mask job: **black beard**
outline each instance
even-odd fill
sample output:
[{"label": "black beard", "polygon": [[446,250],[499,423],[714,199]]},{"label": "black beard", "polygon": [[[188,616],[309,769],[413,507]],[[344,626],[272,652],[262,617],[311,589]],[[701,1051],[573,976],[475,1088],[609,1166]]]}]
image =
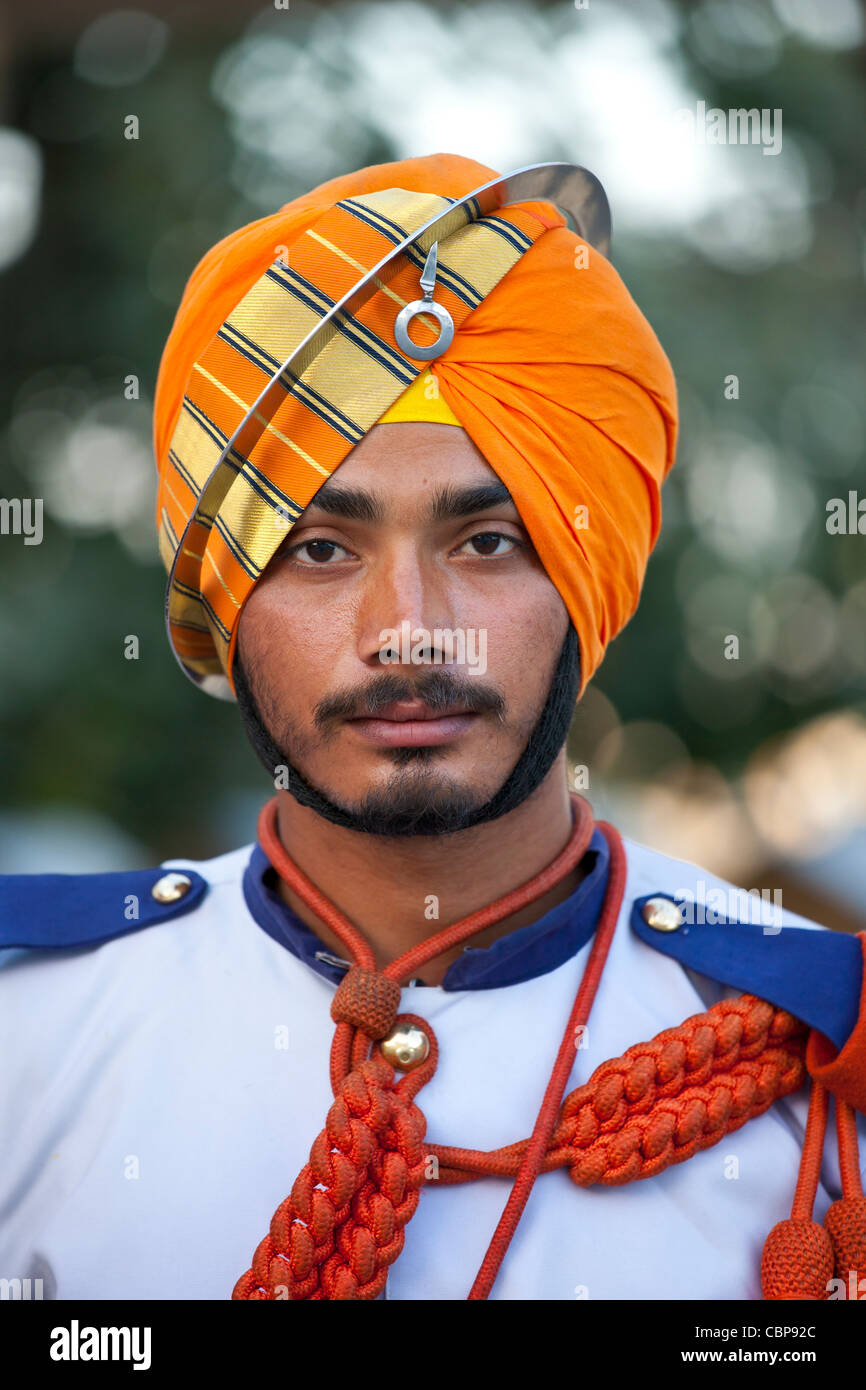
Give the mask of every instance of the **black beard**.
[{"label": "black beard", "polygon": [[[570,622],[544,705],[519,759],[497,792],[484,802],[458,786],[431,785],[430,772],[443,754],[439,748],[402,748],[392,750],[395,767],[413,767],[414,774],[403,777],[398,788],[370,791],[360,806],[352,810],[335,803],[298,773],[284,749],[279,748],[264,722],[236,648],[233,678],[238,707],[247,737],[271,779],[284,767],[285,787],[297,801],[333,823],[358,832],[385,837],[452,834],[496,819],[520,806],[544,780],[566,740],[576,703],[580,677],[579,645],[576,631]],[[373,683],[367,705],[371,715],[391,700],[418,695],[433,707],[446,708],[460,700],[473,708],[501,714],[505,704],[491,687],[480,688],[475,680],[460,681],[449,672],[435,671],[409,682],[397,675],[384,675]],[[322,703],[316,722],[322,728],[334,715],[354,713],[358,698],[348,710],[339,696]]]}]

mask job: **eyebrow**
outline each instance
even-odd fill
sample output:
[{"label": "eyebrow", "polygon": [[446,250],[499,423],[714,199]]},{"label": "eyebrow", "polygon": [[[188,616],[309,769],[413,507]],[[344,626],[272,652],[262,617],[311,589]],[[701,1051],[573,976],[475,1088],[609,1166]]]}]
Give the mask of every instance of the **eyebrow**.
[{"label": "eyebrow", "polygon": [[[500,482],[459,487],[448,485],[434,493],[428,512],[431,521],[446,521],[470,516],[493,507],[514,503],[510,491]],[[329,515],[339,516],[345,519],[376,523],[384,520],[384,509],[380,500],[373,494],[362,489],[327,483],[319,490],[308,505],[312,508],[317,508]]]}]

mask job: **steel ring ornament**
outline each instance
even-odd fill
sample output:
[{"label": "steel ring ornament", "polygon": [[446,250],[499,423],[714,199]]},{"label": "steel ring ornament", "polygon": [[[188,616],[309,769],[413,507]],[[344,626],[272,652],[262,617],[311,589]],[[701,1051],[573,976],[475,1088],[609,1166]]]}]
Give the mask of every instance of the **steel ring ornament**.
[{"label": "steel ring ornament", "polygon": [[[238,472],[238,463],[249,454],[276,414],[293,385],[331,341],[345,315],[353,316],[398,273],[408,248],[415,246],[428,255],[421,281],[426,297],[405,306],[396,319],[404,331],[415,314],[435,315],[441,326],[439,339],[427,349],[407,338],[397,341],[403,351],[416,360],[430,360],[444,352],[454,336],[450,313],[432,300],[438,243],[465,224],[465,206],[474,203],[473,214],[480,218],[512,203],[541,200],[551,202],[563,215],[569,228],[604,256],[609,256],[611,232],[610,206],[602,183],[591,171],[570,163],[558,161],[524,166],[493,179],[457,199],[393,247],[384,258],[368,270],[320,320],[271,377],[226,444],[199,494],[199,501],[188,520],[176,548],[165,591],[165,623],[171,652],[189,680],[211,695],[233,702],[235,697],[226,675],[197,673],[186,666],[171,641],[170,606],[178,562],[197,517],[217,514]],[[243,435],[246,452],[242,457],[235,445]],[[433,272],[428,296],[425,281],[429,266]]]},{"label": "steel ring ornament", "polygon": [[[438,260],[438,242],[434,242],[429,251],[420,280],[423,298],[405,305],[396,318],[394,328],[395,341],[400,349],[414,360],[429,361],[439,356],[446,351],[454,337],[454,325],[452,317],[446,308],[433,300]],[[436,318],[440,327],[439,337],[434,344],[423,346],[415,343],[409,335],[409,324],[419,314],[426,314]]]}]

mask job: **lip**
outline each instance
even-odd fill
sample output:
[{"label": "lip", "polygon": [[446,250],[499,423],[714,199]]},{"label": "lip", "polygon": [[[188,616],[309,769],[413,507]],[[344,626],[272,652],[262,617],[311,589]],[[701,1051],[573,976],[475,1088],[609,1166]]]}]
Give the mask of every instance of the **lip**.
[{"label": "lip", "polygon": [[476,713],[457,707],[446,714],[437,713],[421,701],[397,701],[385,707],[377,716],[354,718],[347,721],[350,727],[366,742],[383,747],[412,746],[434,746],[453,742],[468,730],[478,717]]},{"label": "lip", "polygon": [[374,719],[380,721],[398,722],[421,721],[436,722],[446,718],[466,715],[471,712],[461,705],[454,705],[444,714],[431,709],[425,702],[419,699],[394,701],[380,709]]}]

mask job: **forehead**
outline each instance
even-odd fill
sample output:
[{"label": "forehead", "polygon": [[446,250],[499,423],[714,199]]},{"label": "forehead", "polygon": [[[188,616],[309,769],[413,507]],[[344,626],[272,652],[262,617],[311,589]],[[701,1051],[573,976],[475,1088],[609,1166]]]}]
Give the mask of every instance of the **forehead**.
[{"label": "forehead", "polygon": [[[374,426],[345,458],[317,496],[330,488],[361,488],[375,494],[385,501],[389,498],[405,501],[421,489],[453,485],[496,484],[499,478],[464,429],[452,425],[435,422],[396,422]],[[315,496],[308,505],[311,510],[317,504]]]}]

